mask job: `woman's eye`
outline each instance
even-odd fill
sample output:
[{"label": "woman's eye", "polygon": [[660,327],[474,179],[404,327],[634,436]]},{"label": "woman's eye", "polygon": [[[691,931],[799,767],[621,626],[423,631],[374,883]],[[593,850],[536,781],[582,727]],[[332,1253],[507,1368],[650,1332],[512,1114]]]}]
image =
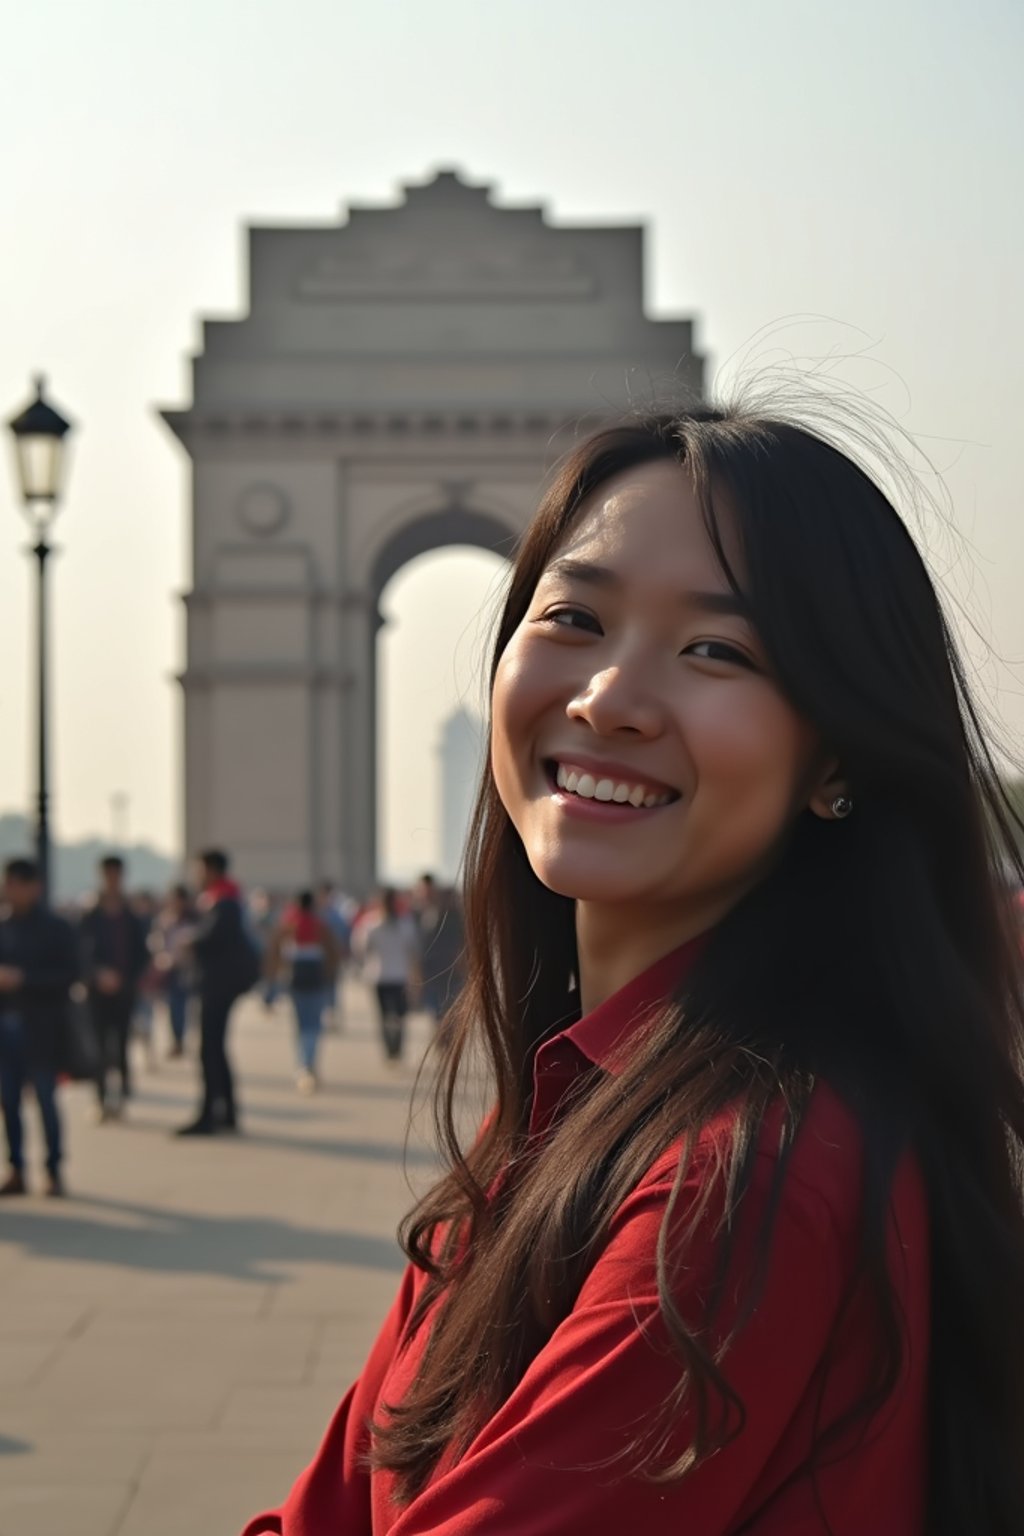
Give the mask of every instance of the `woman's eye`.
[{"label": "woman's eye", "polygon": [[577,629],[600,633],[600,624],[594,615],[585,610],[571,607],[562,607],[547,611],[542,617],[541,622],[548,623],[562,628]]},{"label": "woman's eye", "polygon": [[684,654],[696,655],[701,659],[717,661],[738,665],[753,669],[753,663],[748,655],[728,643],[716,640],[708,640],[693,643]]}]

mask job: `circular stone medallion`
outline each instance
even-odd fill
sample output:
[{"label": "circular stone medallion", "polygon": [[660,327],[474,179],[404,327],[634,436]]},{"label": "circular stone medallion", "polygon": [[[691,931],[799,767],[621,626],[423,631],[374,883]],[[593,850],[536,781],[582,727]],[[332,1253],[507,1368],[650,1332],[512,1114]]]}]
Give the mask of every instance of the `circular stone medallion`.
[{"label": "circular stone medallion", "polygon": [[269,482],[260,482],[249,486],[239,495],[236,511],[241,525],[251,534],[264,537],[277,533],[285,524],[289,515],[288,499],[281,488]]}]

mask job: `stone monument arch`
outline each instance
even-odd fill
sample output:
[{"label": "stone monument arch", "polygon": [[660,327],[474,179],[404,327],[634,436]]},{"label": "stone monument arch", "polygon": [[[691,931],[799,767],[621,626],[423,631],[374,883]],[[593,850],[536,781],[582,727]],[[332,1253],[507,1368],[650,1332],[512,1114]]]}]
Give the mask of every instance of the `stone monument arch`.
[{"label": "stone monument arch", "polygon": [[[193,571],[186,606],[186,660],[183,674],[186,849],[213,843],[231,848],[242,879],[285,891],[327,876],[362,895],[376,880],[376,655],[380,596],[388,580],[417,555],[454,543],[509,553],[531,516],[545,472],[574,437],[662,387],[699,395],[703,373],[688,320],[650,320],[644,311],[643,226],[554,226],[539,207],[503,207],[452,171],[442,171],[389,207],[352,207],[338,224],[249,228],[249,312],[241,319],[205,321],[202,350],[193,362],[193,404],[161,413],[191,459]],[[408,743],[428,761],[432,743]]]}]

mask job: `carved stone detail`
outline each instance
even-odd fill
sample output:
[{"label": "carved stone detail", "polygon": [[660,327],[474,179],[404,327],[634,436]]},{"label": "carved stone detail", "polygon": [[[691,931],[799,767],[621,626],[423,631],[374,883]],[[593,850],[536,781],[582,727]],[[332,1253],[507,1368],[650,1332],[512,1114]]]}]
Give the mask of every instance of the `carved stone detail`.
[{"label": "carved stone detail", "polygon": [[264,481],[249,485],[240,493],[236,506],[236,514],[239,522],[246,532],[258,537],[271,537],[279,533],[288,521],[290,510],[288,498],[281,488],[269,482]]}]

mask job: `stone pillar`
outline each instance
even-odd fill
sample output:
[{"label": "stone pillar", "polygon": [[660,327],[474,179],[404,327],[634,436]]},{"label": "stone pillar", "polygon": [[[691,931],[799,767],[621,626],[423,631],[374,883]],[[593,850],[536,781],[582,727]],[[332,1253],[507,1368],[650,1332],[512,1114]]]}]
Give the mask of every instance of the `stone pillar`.
[{"label": "stone pillar", "polygon": [[347,592],[343,605],[344,655],[346,679],[342,708],[343,728],[342,734],[343,758],[340,813],[342,820],[342,860],[341,883],[352,893],[362,897],[371,891],[377,879],[376,857],[377,835],[377,638],[382,622],[375,593],[364,590]]}]

